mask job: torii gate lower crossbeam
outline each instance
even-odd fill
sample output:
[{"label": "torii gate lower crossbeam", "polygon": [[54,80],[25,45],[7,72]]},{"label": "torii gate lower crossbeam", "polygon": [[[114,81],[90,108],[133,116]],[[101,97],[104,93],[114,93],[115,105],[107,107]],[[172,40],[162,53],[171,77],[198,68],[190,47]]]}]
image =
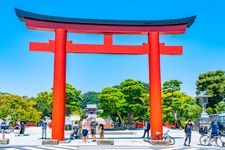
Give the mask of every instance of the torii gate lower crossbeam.
[{"label": "torii gate lower crossbeam", "polygon": [[[182,54],[182,46],[165,46],[165,44],[159,42],[159,34],[181,34],[185,32],[187,27],[191,26],[195,19],[195,16],[187,18],[167,20],[157,20],[159,21],[151,20],[144,21],[128,20],[106,20],[90,19],[66,18],[42,15],[29,12],[18,9],[15,9],[18,17],[25,22],[28,28],[38,30],[47,30],[55,32],[55,40],[48,43],[44,43],[30,42],[30,50],[34,51],[53,52],[54,54],[54,73],[53,96],[52,123],[52,138],[60,141],[64,140],[65,112],[65,95],[66,73],[66,53],[92,53],[115,54],[134,54],[141,55],[145,54],[148,55],[149,61],[149,81],[150,87],[149,91],[150,95],[150,111],[151,133],[152,137],[156,137],[156,135],[161,139],[163,134],[162,125],[162,111],[161,88],[160,58],[160,54],[166,54],[173,55]],[[70,41],[67,41],[67,32],[87,33],[104,34],[104,42],[102,45],[94,44],[74,44]],[[112,34],[148,34],[148,43],[146,44],[133,46],[125,45],[113,45],[113,41]]]}]

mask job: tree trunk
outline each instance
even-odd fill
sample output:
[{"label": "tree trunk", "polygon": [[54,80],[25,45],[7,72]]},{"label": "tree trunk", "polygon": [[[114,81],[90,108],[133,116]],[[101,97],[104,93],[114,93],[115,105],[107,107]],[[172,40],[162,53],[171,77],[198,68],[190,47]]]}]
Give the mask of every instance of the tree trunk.
[{"label": "tree trunk", "polygon": [[120,113],[117,112],[117,114],[121,123],[120,126],[121,127],[125,128],[125,124],[124,126],[122,118],[120,114]]}]

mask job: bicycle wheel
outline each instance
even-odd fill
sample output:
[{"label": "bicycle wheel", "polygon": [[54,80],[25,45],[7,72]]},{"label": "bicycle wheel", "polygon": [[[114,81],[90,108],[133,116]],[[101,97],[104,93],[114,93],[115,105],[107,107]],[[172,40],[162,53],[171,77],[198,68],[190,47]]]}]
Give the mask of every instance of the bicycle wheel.
[{"label": "bicycle wheel", "polygon": [[7,134],[11,133],[12,129],[10,126],[9,128],[5,129],[5,133]]},{"label": "bicycle wheel", "polygon": [[170,145],[174,145],[175,143],[175,142],[174,138],[170,136],[166,136],[164,139],[166,140],[164,141],[168,141]]},{"label": "bicycle wheel", "polygon": [[203,135],[201,136],[199,142],[200,140],[200,144],[205,146],[209,145],[210,141],[210,139],[208,135]]},{"label": "bicycle wheel", "polygon": [[217,146],[224,147],[225,147],[225,135],[223,135],[219,136],[216,140],[216,142]]}]

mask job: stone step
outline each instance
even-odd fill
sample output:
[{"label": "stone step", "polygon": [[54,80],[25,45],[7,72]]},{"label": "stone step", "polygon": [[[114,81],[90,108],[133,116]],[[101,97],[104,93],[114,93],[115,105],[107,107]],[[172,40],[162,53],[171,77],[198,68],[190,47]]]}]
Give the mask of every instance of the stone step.
[{"label": "stone step", "polygon": [[169,146],[169,142],[164,140],[151,140],[150,144],[151,143],[153,145],[158,145]]},{"label": "stone step", "polygon": [[129,131],[123,131],[125,132],[121,131],[122,132],[118,131],[114,132],[116,131],[104,131],[105,136],[106,134],[111,135],[119,135],[117,134],[124,135],[132,135],[136,134],[136,133]]},{"label": "stone step", "polygon": [[97,140],[97,145],[114,145],[114,140]]},{"label": "stone step", "polygon": [[4,139],[0,139],[0,144],[9,144],[9,139],[5,138]]},{"label": "stone step", "polygon": [[59,141],[57,140],[43,140],[42,143],[42,145],[58,145],[59,143]]}]

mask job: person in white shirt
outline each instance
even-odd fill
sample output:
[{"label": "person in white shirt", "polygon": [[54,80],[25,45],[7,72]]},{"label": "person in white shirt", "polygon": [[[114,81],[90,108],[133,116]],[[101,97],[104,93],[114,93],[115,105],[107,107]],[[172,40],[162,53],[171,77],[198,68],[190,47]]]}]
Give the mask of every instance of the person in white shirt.
[{"label": "person in white shirt", "polygon": [[85,142],[87,141],[88,129],[88,119],[87,121],[88,116],[84,116],[86,117],[82,120],[82,141]]}]

